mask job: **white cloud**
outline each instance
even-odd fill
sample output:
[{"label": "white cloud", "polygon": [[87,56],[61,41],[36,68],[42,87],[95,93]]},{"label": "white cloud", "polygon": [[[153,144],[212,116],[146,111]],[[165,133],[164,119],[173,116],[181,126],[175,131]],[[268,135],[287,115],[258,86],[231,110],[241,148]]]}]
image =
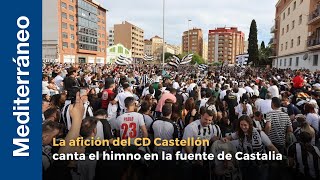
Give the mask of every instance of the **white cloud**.
[{"label": "white cloud", "polygon": [[[210,29],[215,29],[216,27],[233,26],[238,28],[245,33],[245,38],[248,38],[251,20],[256,19],[258,30],[258,38],[260,42],[263,40],[268,43],[271,36],[270,29],[274,22],[276,0],[192,0],[165,0],[165,40],[172,44],[181,44],[181,38],[183,31],[187,30],[188,24],[188,19],[191,19],[190,27],[197,27],[202,29],[204,34],[204,38],[207,39],[208,31]],[[162,36],[162,6],[163,0],[99,0],[109,11],[107,14],[107,28],[126,20],[144,29],[146,39],[157,35]]]}]

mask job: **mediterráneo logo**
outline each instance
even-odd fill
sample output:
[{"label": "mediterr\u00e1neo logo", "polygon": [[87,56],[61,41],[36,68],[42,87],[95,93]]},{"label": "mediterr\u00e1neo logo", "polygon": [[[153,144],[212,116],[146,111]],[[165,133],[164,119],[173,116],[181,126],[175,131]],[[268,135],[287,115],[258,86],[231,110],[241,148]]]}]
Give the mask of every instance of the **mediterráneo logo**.
[{"label": "mediterr\u00e1neo logo", "polygon": [[28,124],[30,120],[29,111],[29,106],[30,100],[29,96],[30,92],[29,85],[29,78],[30,74],[28,69],[30,64],[29,57],[29,49],[30,45],[28,40],[30,36],[29,32],[27,29],[30,24],[29,18],[25,16],[20,16],[17,20],[17,25],[19,29],[17,33],[17,38],[18,42],[17,47],[17,57],[11,59],[17,66],[16,73],[17,81],[17,90],[16,88],[17,97],[13,101],[13,112],[12,114],[15,118],[19,124],[16,130],[18,138],[13,138],[13,145],[17,145],[17,149],[13,149],[13,156],[29,156],[29,137],[30,130]]}]

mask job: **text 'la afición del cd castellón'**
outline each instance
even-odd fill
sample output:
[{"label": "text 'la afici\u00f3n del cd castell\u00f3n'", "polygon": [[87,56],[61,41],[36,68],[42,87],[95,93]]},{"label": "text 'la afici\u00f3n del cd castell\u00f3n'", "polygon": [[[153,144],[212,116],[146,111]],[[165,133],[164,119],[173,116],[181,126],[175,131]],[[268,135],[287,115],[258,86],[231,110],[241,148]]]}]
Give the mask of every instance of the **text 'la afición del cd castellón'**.
[{"label": "text 'la afici\u00f3n del cd castell\u00f3n'", "polygon": [[[115,153],[112,151],[97,152],[89,154],[82,153],[78,153],[54,154],[53,157],[54,160],[116,160],[138,160],[142,159],[147,160],[192,160],[213,160],[216,158],[219,160],[230,160],[235,157],[238,160],[282,160],[282,155],[274,152],[262,153],[258,152],[247,154],[249,153],[238,152],[233,155],[229,153],[222,152],[217,154],[203,152],[203,153],[188,154],[178,151],[173,155],[169,153],[162,152],[161,154],[156,153],[146,154],[142,155],[138,153]],[[152,143],[156,146],[165,146],[169,147],[180,146],[209,146],[209,141],[205,140],[190,138],[183,140],[176,139],[174,140],[163,140],[160,138],[155,138]],[[101,140],[92,138],[90,139],[83,139],[82,137],[76,138],[78,139],[68,141],[68,145],[72,147],[95,146],[104,146],[106,147],[111,146],[109,140]],[[125,140],[117,138],[112,141],[112,146],[130,146],[145,147],[151,145],[151,140],[148,138],[137,138],[132,141],[130,138]],[[62,140],[58,143],[54,140],[53,146],[66,146],[66,141]]]}]

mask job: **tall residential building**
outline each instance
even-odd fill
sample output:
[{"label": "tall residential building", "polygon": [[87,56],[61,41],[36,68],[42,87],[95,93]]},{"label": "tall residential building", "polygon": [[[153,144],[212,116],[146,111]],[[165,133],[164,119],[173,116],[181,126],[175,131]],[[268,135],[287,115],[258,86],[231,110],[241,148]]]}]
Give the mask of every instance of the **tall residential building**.
[{"label": "tall residential building", "polygon": [[203,35],[202,30],[197,28],[194,28],[184,32],[182,38],[182,52],[185,53],[196,53],[201,56],[204,54],[202,54],[203,48]]},{"label": "tall residential building", "polygon": [[114,27],[111,27],[108,31],[108,47],[110,47],[114,45]]},{"label": "tall residential building", "polygon": [[131,50],[133,58],[142,59],[144,55],[144,31],[140,28],[126,21],[119,24],[115,24],[114,27],[114,44],[122,43],[127,49]]},{"label": "tall residential building", "polygon": [[320,65],[319,61],[320,51],[320,0],[312,0],[310,4],[310,10],[308,22],[309,27],[307,28],[309,29],[307,45],[309,52],[309,57],[311,62],[310,62],[313,68],[311,69],[316,69],[320,70],[319,64]]},{"label": "tall residential building", "polygon": [[51,0],[49,1],[43,0],[43,38],[42,42],[43,50],[43,58],[47,58],[49,57],[55,59],[59,62],[64,63],[105,63],[106,57],[106,45],[107,41],[106,30],[106,9],[93,0]]},{"label": "tall residential building", "polygon": [[208,63],[217,62],[227,62],[233,64],[235,63],[236,57],[237,55],[242,54],[243,54],[245,50],[244,37],[244,33],[240,31],[235,27],[225,28],[227,27],[223,28],[217,28],[213,30],[209,30],[208,39]]},{"label": "tall residential building", "polygon": [[272,42],[275,48],[275,56],[272,62],[273,67],[284,69],[288,68],[295,69],[306,68],[313,71],[319,69],[319,65],[320,45],[319,41],[320,37],[320,15],[319,17],[320,9],[319,5],[320,0],[279,0],[276,6],[276,11],[275,26],[271,30],[274,35],[274,39]]}]

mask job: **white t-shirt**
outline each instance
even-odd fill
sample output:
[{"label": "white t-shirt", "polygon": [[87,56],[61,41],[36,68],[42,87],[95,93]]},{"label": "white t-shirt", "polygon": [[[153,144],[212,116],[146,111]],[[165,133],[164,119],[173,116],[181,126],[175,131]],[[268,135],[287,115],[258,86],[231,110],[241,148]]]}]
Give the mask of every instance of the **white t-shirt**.
[{"label": "white t-shirt", "polygon": [[273,110],[271,106],[271,104],[272,100],[270,99],[265,99],[267,100],[262,100],[260,103],[260,107],[259,111],[263,114],[266,114],[272,111]]},{"label": "white t-shirt", "polygon": [[257,99],[256,100],[254,104],[257,110],[260,111],[261,102],[264,100],[259,98]]},{"label": "white t-shirt", "polygon": [[109,102],[107,111],[108,115],[107,119],[109,120],[113,118],[116,118],[117,114],[117,110],[118,108],[117,104],[113,104],[110,102]]},{"label": "white t-shirt", "polygon": [[197,84],[196,83],[192,83],[188,86],[187,91],[189,93],[193,90],[196,85],[197,87]]},{"label": "white t-shirt", "polygon": [[319,120],[319,115],[314,113],[308,113],[306,117],[306,120],[310,126],[311,125],[316,131],[319,131],[319,122],[320,118]]},{"label": "white t-shirt", "polygon": [[[186,126],[184,131],[183,138],[185,140],[186,140],[193,137],[195,139],[199,138],[200,139],[205,139],[209,140],[215,136],[221,136],[221,133],[220,128],[218,128],[218,131],[216,127],[220,127],[218,126],[214,126],[210,125],[207,127],[203,127],[200,122],[200,120],[196,120]],[[198,146],[200,147],[196,147],[196,153],[203,153],[200,151],[206,152],[206,148],[208,147],[204,147]],[[185,149],[183,148],[182,152],[185,153]],[[219,133],[220,131],[220,135]]]},{"label": "white t-shirt", "polygon": [[[243,110],[243,106],[242,104],[238,104],[235,108],[235,112],[238,113],[238,118],[240,118],[243,114],[244,116]],[[246,104],[246,106],[247,110],[245,115],[252,116],[250,115],[254,115],[253,114],[252,108],[250,104]]]},{"label": "white t-shirt", "polygon": [[210,98],[202,98],[200,101],[200,108],[204,106],[205,106],[205,105],[209,99]]},{"label": "white t-shirt", "polygon": [[61,90],[63,87],[61,84],[63,82],[63,78],[59,75],[57,75],[54,79],[54,81],[57,87],[58,86]]},{"label": "white t-shirt", "polygon": [[241,88],[239,88],[238,95],[239,93],[240,97],[242,97],[244,93],[248,92],[245,90],[247,89]]},{"label": "white t-shirt", "polygon": [[272,99],[274,97],[278,97],[279,99],[279,90],[277,86],[275,85],[273,85],[268,88],[268,92],[270,92],[272,96]]},{"label": "white t-shirt", "polygon": [[[154,134],[154,138],[160,138],[163,140],[170,140],[175,138],[173,136],[174,132],[174,128],[173,124],[167,121],[160,120],[156,120],[153,124],[152,127]],[[154,150],[154,151],[160,153],[158,152],[164,151],[168,153],[173,153],[176,148],[175,146],[156,146]]]},{"label": "white t-shirt", "polygon": [[120,109],[125,110],[126,108],[124,102],[124,100],[128,97],[133,97],[132,93],[127,91],[123,91],[125,92],[122,92],[118,94],[117,95],[115,98],[115,100],[119,102]]},{"label": "white t-shirt", "polygon": [[180,87],[178,82],[174,82],[172,86],[174,89],[179,89]]},{"label": "white t-shirt", "polygon": [[116,128],[118,130],[120,130],[120,135],[121,139],[126,139],[130,138],[132,144],[134,141],[134,139],[140,137],[140,127],[145,125],[144,119],[142,114],[135,112],[128,112],[130,113],[125,113],[121,115],[117,118],[117,122],[118,124]]}]

